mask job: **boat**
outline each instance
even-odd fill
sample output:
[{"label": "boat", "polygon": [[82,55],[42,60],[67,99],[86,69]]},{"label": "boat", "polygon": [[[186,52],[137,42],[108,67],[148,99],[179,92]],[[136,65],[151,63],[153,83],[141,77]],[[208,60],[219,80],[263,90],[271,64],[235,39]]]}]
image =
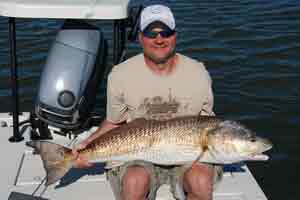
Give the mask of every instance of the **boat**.
[{"label": "boat", "polygon": [[[114,199],[109,183],[106,179],[102,163],[97,163],[93,168],[83,169],[72,169],[56,184],[47,187],[43,185],[45,174],[40,157],[30,147],[26,146],[26,141],[33,139],[50,139],[65,146],[69,146],[81,140],[94,130],[101,117],[96,115],[91,117],[86,122],[80,121],[88,114],[79,112],[80,118],[71,111],[58,115],[59,110],[43,104],[43,93],[39,92],[36,111],[19,113],[17,72],[16,37],[15,19],[23,18],[66,19],[67,24],[58,35],[50,53],[50,61],[46,64],[46,68],[51,70],[46,73],[56,73],[56,67],[50,67],[58,63],[60,59],[51,60],[53,56],[57,58],[61,56],[57,52],[68,46],[69,38],[74,36],[76,41],[83,37],[83,43],[77,44],[80,48],[88,48],[83,53],[88,51],[89,56],[96,47],[89,43],[84,43],[86,31],[92,31],[96,29],[82,25],[81,20],[113,20],[113,63],[116,64],[124,60],[126,24],[131,24],[130,32],[133,36],[137,29],[136,21],[138,14],[132,14],[129,8],[129,0],[112,0],[94,1],[78,0],[74,1],[64,0],[55,1],[51,0],[36,1],[0,0],[0,16],[7,17],[9,25],[10,56],[13,109],[11,113],[0,113],[0,141],[2,160],[0,174],[0,199],[15,200],[19,199],[30,200],[44,200],[48,199],[58,200],[71,199],[76,200],[87,199],[91,200],[102,199]],[[225,172],[222,181],[217,185],[213,195],[213,200],[268,200],[245,163],[225,166]],[[173,199],[168,185],[162,185],[158,191],[157,200],[169,200]],[[62,95],[61,106],[69,107],[75,102],[76,96],[68,91]],[[102,53],[96,52],[101,58],[105,56],[105,43],[101,34],[96,34],[92,37],[98,37],[98,46]],[[79,23],[83,31],[79,34],[68,31],[71,26]],[[47,79],[42,76],[41,87],[47,87]],[[77,101],[75,105],[84,107],[90,103],[82,103]],[[70,46],[68,53],[72,54],[74,48],[78,46]],[[96,56],[91,58],[93,63],[100,58]],[[135,9],[135,13],[140,13],[140,6]],[[56,85],[59,86],[59,81],[54,78]],[[82,61],[79,57],[75,65]],[[105,61],[101,60],[102,65],[105,65]],[[81,44],[88,44],[87,46]]]}]

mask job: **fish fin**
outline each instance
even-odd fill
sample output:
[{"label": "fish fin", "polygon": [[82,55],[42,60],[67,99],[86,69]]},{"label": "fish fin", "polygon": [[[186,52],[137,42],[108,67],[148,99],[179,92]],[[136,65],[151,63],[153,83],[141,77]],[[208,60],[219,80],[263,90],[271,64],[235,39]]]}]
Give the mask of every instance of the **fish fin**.
[{"label": "fish fin", "polygon": [[215,171],[214,180],[213,189],[216,190],[221,182],[223,178],[223,172],[224,174],[223,169],[223,167],[221,166],[215,166],[214,173]]},{"label": "fish fin", "polygon": [[[47,186],[52,184],[56,182],[64,176],[69,170],[72,167],[74,159],[73,160],[71,156],[66,156],[67,154],[71,154],[71,149],[65,147],[61,145],[57,144],[47,141],[43,141],[39,140],[41,141],[30,141],[26,143],[28,146],[32,147],[37,151],[35,152],[39,153],[43,162],[43,165],[46,172],[46,181],[45,185]],[[72,159],[66,159],[67,157]]]},{"label": "fish fin", "polygon": [[130,122],[132,124],[139,123],[143,122],[142,123],[147,121],[147,119],[143,118],[137,118],[135,119]]},{"label": "fish fin", "polygon": [[124,162],[122,161],[111,161],[107,162],[104,168],[106,169],[110,169],[116,167],[118,167],[124,164]]},{"label": "fish fin", "polygon": [[197,160],[193,161],[192,165],[197,164],[195,163],[199,162],[200,158],[201,159],[205,152],[205,151],[206,150],[202,151],[196,159]]},{"label": "fish fin", "polygon": [[67,162],[63,162],[52,166],[48,166],[47,169],[45,168],[47,172],[47,177],[45,185],[47,186],[52,184],[56,182],[62,178],[69,170],[72,166]]},{"label": "fish fin", "polygon": [[204,152],[205,151],[208,149],[209,137],[209,130],[210,132],[211,128],[205,128],[201,134],[200,137],[200,145]]},{"label": "fish fin", "polygon": [[223,177],[224,171],[223,172],[223,167],[222,166],[218,166],[217,168],[216,166],[216,178],[215,182],[217,183],[221,182],[221,181]]},{"label": "fish fin", "polygon": [[193,163],[192,165],[196,164],[203,156],[208,149],[209,149],[208,145],[209,139],[208,141],[209,137],[208,139],[208,133],[210,129],[209,128],[205,128],[203,131],[203,132],[200,136],[200,145],[202,149],[200,154],[199,155]]},{"label": "fish fin", "polygon": [[146,121],[150,121],[144,118],[137,118],[133,120],[129,123],[128,122],[128,126],[133,127],[139,127],[144,124],[148,122]]},{"label": "fish fin", "polygon": [[202,110],[200,110],[197,115],[197,121],[199,122],[200,121],[202,116],[201,113]]}]

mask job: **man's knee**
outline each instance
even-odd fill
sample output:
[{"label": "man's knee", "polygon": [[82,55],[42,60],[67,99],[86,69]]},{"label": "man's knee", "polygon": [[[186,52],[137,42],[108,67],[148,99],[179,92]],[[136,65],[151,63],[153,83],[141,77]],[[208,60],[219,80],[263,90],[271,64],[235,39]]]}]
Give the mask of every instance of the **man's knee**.
[{"label": "man's knee", "polygon": [[207,165],[199,164],[200,165],[197,164],[188,169],[184,174],[183,181],[184,190],[188,193],[188,196],[190,194],[194,196],[201,196],[204,197],[200,199],[210,199],[213,188],[213,181],[214,171],[212,167]]},{"label": "man's knee", "polygon": [[122,178],[122,196],[129,196],[127,195],[138,197],[146,197],[147,194],[149,190],[150,184],[150,176],[146,169],[144,167],[140,166],[132,166],[127,168],[125,173]]}]

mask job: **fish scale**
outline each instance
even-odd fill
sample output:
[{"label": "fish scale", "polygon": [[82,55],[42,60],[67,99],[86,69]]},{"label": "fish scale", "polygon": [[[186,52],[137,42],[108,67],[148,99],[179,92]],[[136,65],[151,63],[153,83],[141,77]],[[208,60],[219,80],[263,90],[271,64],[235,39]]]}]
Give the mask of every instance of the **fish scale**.
[{"label": "fish scale", "polygon": [[[201,153],[202,149],[199,142],[202,127],[205,122],[213,128],[213,127],[219,119],[212,117],[198,117],[193,116],[189,117],[185,117],[174,120],[160,121],[139,119],[134,122],[119,128],[110,131],[108,137],[101,137],[90,145],[94,145],[95,156],[88,155],[90,152],[86,153],[88,157],[102,161],[112,160],[117,161],[126,161],[138,159],[145,159],[158,164],[162,164],[166,165],[172,162],[173,164],[191,161],[191,159],[196,159],[199,154]],[[181,158],[177,159],[178,154]]]}]

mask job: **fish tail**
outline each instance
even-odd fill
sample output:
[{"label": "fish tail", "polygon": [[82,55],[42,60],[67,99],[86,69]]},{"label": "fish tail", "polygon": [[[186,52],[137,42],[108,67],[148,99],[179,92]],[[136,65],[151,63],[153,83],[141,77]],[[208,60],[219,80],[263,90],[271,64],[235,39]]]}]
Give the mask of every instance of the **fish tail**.
[{"label": "fish tail", "polygon": [[26,143],[28,146],[32,147],[37,151],[35,152],[39,153],[43,162],[43,165],[46,172],[46,181],[45,185],[47,186],[52,184],[56,182],[62,178],[69,170],[73,165],[75,159],[72,155],[71,150],[61,145],[57,144],[47,141],[31,141]]}]

